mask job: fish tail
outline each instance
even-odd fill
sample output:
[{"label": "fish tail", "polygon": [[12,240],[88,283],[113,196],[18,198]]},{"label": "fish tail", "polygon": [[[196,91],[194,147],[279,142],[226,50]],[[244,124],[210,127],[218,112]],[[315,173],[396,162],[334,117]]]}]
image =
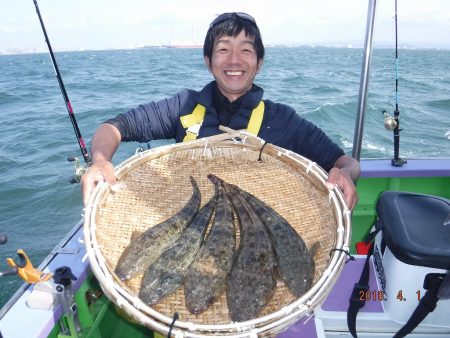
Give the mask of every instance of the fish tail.
[{"label": "fish tail", "polygon": [[199,189],[198,185],[197,183],[193,177],[191,176],[190,175],[190,180],[192,185],[194,189],[194,191],[200,190]]},{"label": "fish tail", "polygon": [[212,183],[217,185],[218,184],[222,184],[225,182],[222,179],[217,176],[213,174],[208,174],[207,176],[208,178]]},{"label": "fish tail", "polygon": [[220,184],[224,187],[228,194],[229,193],[235,195],[241,194],[244,191],[235,185],[227,182],[217,176],[213,174],[208,174],[208,177],[212,183],[217,184],[215,185]]}]

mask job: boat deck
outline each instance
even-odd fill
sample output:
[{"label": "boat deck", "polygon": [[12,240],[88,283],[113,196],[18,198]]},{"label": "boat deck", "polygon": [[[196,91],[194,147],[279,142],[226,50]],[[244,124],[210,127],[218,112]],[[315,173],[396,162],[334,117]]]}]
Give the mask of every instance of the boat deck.
[{"label": "boat deck", "polygon": [[[277,338],[320,338],[351,337],[347,327],[347,312],[350,297],[354,284],[358,282],[367,256],[357,255],[355,260],[347,263],[329,295],[323,304],[316,308],[313,315],[302,319],[277,336]],[[371,337],[381,337],[390,338],[404,325],[391,319],[384,313],[382,300],[374,299],[370,299],[359,311],[356,324],[357,332],[359,338]],[[450,337],[450,329],[446,329],[419,325],[408,337],[434,338],[441,337]],[[375,276],[376,272],[372,260],[370,265],[369,286],[369,292],[377,294],[380,290]]]},{"label": "boat deck", "polygon": [[[48,337],[53,328],[58,325],[58,320],[63,312],[63,308],[61,304],[57,305],[54,309],[31,309],[27,304],[27,300],[33,290],[32,286],[27,287],[24,283],[25,291],[20,290],[12,298],[12,300],[17,297],[12,308],[0,319],[0,331],[4,338],[11,337]],[[83,232],[80,221],[78,229],[71,237],[67,243],[56,249],[50,254],[53,256],[43,272],[53,272],[58,268],[62,266],[69,266],[77,280],[73,281],[72,290],[78,290],[85,281],[90,272],[89,261],[86,256],[86,252],[83,240]],[[43,299],[42,304],[47,303]]]},{"label": "boat deck", "polygon": [[[350,337],[346,324],[346,313],[353,286],[359,279],[365,260],[365,256],[355,256],[355,260],[347,263],[324,303],[315,310],[313,315],[305,317],[282,333],[277,338],[307,338],[338,337]],[[55,310],[30,309],[26,303],[32,288],[28,288],[17,300],[13,308],[7,312],[0,322],[0,331],[4,337],[48,337],[51,333],[63,311],[62,307],[58,305]],[[359,338],[370,337],[391,337],[402,325],[393,321],[383,312],[382,301],[376,300],[366,301],[365,305],[360,311],[357,322],[357,330]],[[74,284],[75,288],[79,287],[86,279],[89,268],[85,255],[85,250],[82,240],[82,232],[80,228],[66,247],[61,248],[46,270],[51,271],[62,265],[70,265],[74,274],[77,278]],[[419,326],[410,337],[450,337],[450,329],[444,330],[437,328],[424,327]],[[372,263],[369,281],[370,291],[379,291]]]},{"label": "boat deck", "polygon": [[[374,207],[379,193],[386,190],[398,190],[432,194],[450,199],[450,159],[443,160],[408,160],[408,164],[400,168],[392,167],[389,160],[361,160],[362,174],[358,184],[360,199],[358,206],[353,212],[352,237],[354,242],[363,238],[374,217]],[[97,325],[102,334],[90,333],[92,337],[115,337],[119,331],[111,323],[123,322],[129,332],[134,329],[132,337],[148,337],[149,331],[136,326],[131,329],[132,324],[124,322],[117,315],[113,304],[106,299],[98,305],[103,307],[95,313],[83,302],[87,288],[95,284],[90,269],[83,240],[82,221],[74,229],[52,252],[39,268],[51,273],[61,266],[70,266],[77,279],[73,284],[73,290],[85,287],[84,291],[79,293],[78,310],[80,317],[87,314],[88,322],[85,327],[93,328]],[[354,284],[358,281],[365,257],[356,255],[356,260],[347,263],[325,302],[315,310],[311,316],[305,317],[278,336],[279,338],[350,337],[347,328],[346,314],[349,298]],[[0,337],[57,337],[59,326],[58,321],[63,311],[61,304],[54,309],[30,309],[27,305],[27,300],[33,288],[24,284],[0,312]],[[383,311],[383,301],[371,300],[360,311],[357,321],[358,337],[391,337],[402,325],[391,320]],[[419,326],[410,337],[450,337],[450,329],[424,327]],[[372,266],[370,285],[370,291],[379,291]],[[112,320],[105,324],[106,328],[101,328],[102,316],[111,316]],[[421,177],[416,181],[414,177]]]}]

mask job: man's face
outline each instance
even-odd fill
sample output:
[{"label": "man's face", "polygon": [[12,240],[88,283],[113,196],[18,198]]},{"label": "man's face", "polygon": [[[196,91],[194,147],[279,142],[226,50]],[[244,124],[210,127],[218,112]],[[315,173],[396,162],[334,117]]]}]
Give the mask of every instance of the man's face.
[{"label": "man's face", "polygon": [[258,62],[255,48],[254,47],[254,38],[248,38],[243,30],[235,37],[225,36],[217,38],[214,43],[212,57],[210,61],[208,57],[205,57],[205,62],[212,73],[222,94],[228,98],[232,102],[239,98],[251,89],[254,79],[262,64],[262,58]]}]

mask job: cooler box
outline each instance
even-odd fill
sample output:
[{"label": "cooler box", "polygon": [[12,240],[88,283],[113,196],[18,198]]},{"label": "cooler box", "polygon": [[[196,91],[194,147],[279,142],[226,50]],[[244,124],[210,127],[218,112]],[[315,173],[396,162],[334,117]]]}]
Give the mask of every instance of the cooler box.
[{"label": "cooler box", "polygon": [[[377,280],[379,288],[384,290],[386,299],[382,302],[385,313],[394,320],[402,324],[406,323],[417,306],[420,299],[424,296],[426,291],[423,287],[425,276],[430,273],[449,273],[450,267],[450,201],[439,197],[403,192],[387,191],[382,194],[377,203],[378,226],[383,228],[376,236],[373,257],[377,275]],[[450,300],[439,299],[435,310],[422,321],[421,325],[450,327]]]}]

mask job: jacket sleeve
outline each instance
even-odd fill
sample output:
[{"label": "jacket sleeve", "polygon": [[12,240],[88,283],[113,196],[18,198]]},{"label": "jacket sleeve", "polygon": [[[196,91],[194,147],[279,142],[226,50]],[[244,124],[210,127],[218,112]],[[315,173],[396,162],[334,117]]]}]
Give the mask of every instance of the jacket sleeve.
[{"label": "jacket sleeve", "polygon": [[299,127],[295,133],[295,137],[293,139],[293,145],[294,149],[298,149],[300,154],[317,163],[325,170],[329,172],[334,165],[338,158],[345,154],[343,150],[335,143],[317,126],[295,114],[300,121]]},{"label": "jacket sleeve", "polygon": [[274,105],[270,108],[275,112],[272,116],[272,121],[269,121],[271,137],[273,141],[266,139],[268,142],[272,142],[282,147],[293,151],[319,164],[322,168],[328,172],[334,165],[338,158],[344,155],[344,151],[325,134],[320,128],[297,114],[293,109],[288,106],[280,104],[275,104],[269,101],[269,105]]},{"label": "jacket sleeve", "polygon": [[114,125],[120,132],[122,137],[122,141],[127,141],[148,142],[152,140],[167,139],[175,138],[176,134],[176,125],[181,109],[187,100],[190,91],[185,90],[170,98],[160,100],[141,105],[104,122]]}]

